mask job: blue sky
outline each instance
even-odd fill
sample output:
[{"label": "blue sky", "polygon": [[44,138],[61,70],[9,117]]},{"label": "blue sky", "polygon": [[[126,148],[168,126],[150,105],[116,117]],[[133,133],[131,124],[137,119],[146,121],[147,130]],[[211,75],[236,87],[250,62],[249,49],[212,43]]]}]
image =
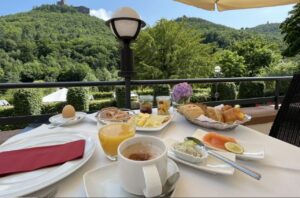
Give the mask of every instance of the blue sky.
[{"label": "blue sky", "polygon": [[[105,19],[113,12],[119,8],[125,6],[133,7],[141,16],[144,21],[149,25],[154,25],[156,21],[162,18],[173,19],[184,15],[192,17],[198,17],[220,24],[236,28],[247,27],[251,27],[269,22],[281,22],[288,16],[288,12],[292,9],[292,5],[282,6],[267,8],[252,9],[220,12],[214,11],[207,11],[170,0],[67,0],[67,3],[75,6],[81,5],[89,7],[95,15]],[[0,15],[5,15],[28,11],[33,7],[43,4],[51,4],[57,2],[54,0],[0,0]]]}]

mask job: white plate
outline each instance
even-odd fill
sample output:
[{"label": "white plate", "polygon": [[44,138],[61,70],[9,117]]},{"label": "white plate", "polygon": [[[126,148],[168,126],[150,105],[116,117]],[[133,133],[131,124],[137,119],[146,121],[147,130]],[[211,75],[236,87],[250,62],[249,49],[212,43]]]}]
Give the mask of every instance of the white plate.
[{"label": "white plate", "polygon": [[163,123],[160,127],[140,127],[136,126],[136,130],[138,131],[149,132],[154,132],[163,130],[173,119],[174,118],[174,114],[172,114],[171,113],[170,118],[167,122]]},{"label": "white plate", "polygon": [[[205,171],[211,173],[216,174],[229,175],[233,175],[235,170],[234,168],[224,162],[213,157],[209,155],[208,156],[206,160],[204,162],[196,164],[188,162],[176,157],[176,156],[170,147],[175,143],[179,141],[172,139],[164,139],[164,141],[168,147],[168,157],[176,161],[192,167],[197,169]],[[219,153],[228,158],[234,161],[235,161],[235,155],[230,153],[220,152]]]},{"label": "white plate", "polygon": [[[170,117],[170,119],[162,125],[159,127],[152,128],[140,127],[136,127],[137,132],[138,131],[149,132],[155,132],[160,131],[166,127],[168,124],[169,126],[170,121],[171,123],[174,117],[174,114],[171,114]],[[92,114],[88,114],[87,117],[93,121],[97,123],[97,118],[95,117],[97,114],[98,113],[94,113]],[[103,124],[105,124],[104,122]]]},{"label": "white plate", "polygon": [[[83,120],[86,116],[87,114],[84,112],[76,112],[75,117],[73,118],[64,118],[63,119],[62,114],[55,115],[49,118],[49,122],[56,125],[61,124],[63,124],[65,126],[72,125],[78,123]],[[65,124],[62,123],[67,123]]]},{"label": "white plate", "polygon": [[[118,162],[113,163],[96,169],[86,172],[83,177],[84,185],[87,197],[137,197],[137,195],[134,195],[127,192],[122,189],[118,175]],[[179,170],[176,164],[176,163],[169,159],[168,162],[168,176],[169,176],[176,172],[179,172]],[[171,197],[173,197],[174,196],[176,188],[172,191]]]},{"label": "white plate", "polygon": [[14,174],[4,177],[0,177],[0,197],[14,197],[26,195],[39,190],[52,184],[64,178],[74,172],[89,160],[93,153],[95,148],[95,144],[91,137],[88,137],[77,133],[73,134],[69,133],[51,133],[41,136],[36,137],[32,136],[26,138],[21,141],[11,142],[6,145],[0,145],[0,151],[7,151],[33,147],[54,145],[61,144],[82,139],[86,141],[84,154],[83,158],[75,160],[69,161],[63,164],[47,168],[45,168],[29,172]]},{"label": "white plate", "polygon": [[[244,148],[244,150],[243,154],[236,154],[237,158],[241,159],[250,160],[259,160],[264,159],[264,146],[258,144],[254,144],[237,140],[240,145]],[[207,132],[200,129],[199,129],[192,135],[195,137],[201,140],[202,140],[204,135],[208,133]],[[211,146],[209,145],[205,145],[209,148],[220,151],[228,153],[230,153],[225,150],[219,149]]]}]

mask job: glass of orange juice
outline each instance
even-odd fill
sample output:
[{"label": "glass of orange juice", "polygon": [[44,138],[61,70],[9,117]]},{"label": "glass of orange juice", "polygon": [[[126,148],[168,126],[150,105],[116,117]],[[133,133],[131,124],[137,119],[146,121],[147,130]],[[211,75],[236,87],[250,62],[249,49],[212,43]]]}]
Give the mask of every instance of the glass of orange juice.
[{"label": "glass of orange juice", "polygon": [[125,140],[135,135],[135,122],[134,117],[132,117],[127,121],[116,121],[107,123],[104,127],[103,125],[98,123],[98,136],[102,147],[104,152],[109,159],[114,161],[117,160],[117,150],[120,143]]}]

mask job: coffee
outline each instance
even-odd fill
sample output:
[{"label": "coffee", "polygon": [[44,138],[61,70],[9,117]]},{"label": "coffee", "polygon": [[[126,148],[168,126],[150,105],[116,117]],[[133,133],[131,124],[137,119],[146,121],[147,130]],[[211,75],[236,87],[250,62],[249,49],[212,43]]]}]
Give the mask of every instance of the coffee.
[{"label": "coffee", "polygon": [[159,156],[162,152],[160,148],[157,146],[150,143],[137,143],[133,144],[124,149],[123,153],[122,151],[123,156],[131,160],[140,161],[145,161],[149,160],[154,159]]}]

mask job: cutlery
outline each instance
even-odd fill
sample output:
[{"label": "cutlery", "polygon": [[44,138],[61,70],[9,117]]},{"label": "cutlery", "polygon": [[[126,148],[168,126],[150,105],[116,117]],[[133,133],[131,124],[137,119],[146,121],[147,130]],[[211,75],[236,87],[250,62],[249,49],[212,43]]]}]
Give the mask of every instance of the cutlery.
[{"label": "cutlery", "polygon": [[161,197],[165,197],[167,196],[174,190],[174,186],[178,180],[180,176],[179,172],[176,172],[168,178],[162,189],[162,194],[158,196]]},{"label": "cutlery", "polygon": [[81,119],[81,118],[79,115],[78,117],[72,118],[62,123],[55,125],[52,124],[51,126],[50,124],[48,128],[51,129],[62,126],[71,122],[71,121],[75,121]]},{"label": "cutlery", "polygon": [[240,165],[233,161],[227,158],[222,155],[215,152],[207,148],[204,143],[200,140],[196,138],[192,137],[187,137],[184,139],[194,141],[197,145],[198,146],[202,147],[206,149],[208,153],[209,154],[218,159],[221,160],[235,168],[252,177],[258,180],[262,179],[261,178],[261,174],[256,172],[252,170],[247,167]]}]

